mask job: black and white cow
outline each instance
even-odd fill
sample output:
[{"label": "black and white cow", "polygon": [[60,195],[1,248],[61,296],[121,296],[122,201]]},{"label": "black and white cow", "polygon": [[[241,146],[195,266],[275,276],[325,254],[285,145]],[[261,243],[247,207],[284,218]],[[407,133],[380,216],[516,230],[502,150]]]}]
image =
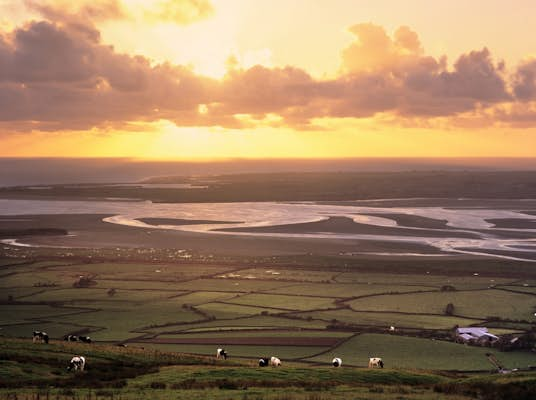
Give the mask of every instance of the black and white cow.
[{"label": "black and white cow", "polygon": [[90,337],[88,336],[78,336],[78,340],[84,343],[91,343],[92,341]]},{"label": "black and white cow", "polygon": [[265,367],[269,365],[270,363],[270,358],[263,357],[265,358],[259,358],[258,365],[261,367]]},{"label": "black and white cow", "polygon": [[81,370],[79,371],[84,371],[85,366],[86,362],[85,357],[81,356],[74,356],[71,360],[69,365],[67,369],[70,371],[74,369],[75,371],[79,369]]},{"label": "black and white cow", "polygon": [[332,365],[335,367],[341,367],[342,363],[342,359],[340,358],[334,358],[332,361]]},{"label": "black and white cow", "polygon": [[218,359],[222,358],[226,360],[228,356],[226,350],[222,348],[218,348],[216,354],[216,358]]},{"label": "black and white cow", "polygon": [[48,344],[49,342],[49,337],[47,333],[46,332],[38,331],[34,331],[33,334],[33,342],[36,343],[43,343],[43,342]]},{"label": "black and white cow", "polygon": [[67,341],[71,342],[75,342],[79,340],[78,336],[74,335],[68,335],[64,337],[64,340]]},{"label": "black and white cow", "polygon": [[375,357],[371,358],[369,360],[368,368],[383,368],[384,366],[384,364],[381,358]]},{"label": "black and white cow", "polygon": [[258,364],[261,367],[265,367],[269,365],[274,367],[278,367],[281,366],[281,362],[279,358],[275,357],[271,356],[273,357],[267,358],[268,357],[260,358]]}]

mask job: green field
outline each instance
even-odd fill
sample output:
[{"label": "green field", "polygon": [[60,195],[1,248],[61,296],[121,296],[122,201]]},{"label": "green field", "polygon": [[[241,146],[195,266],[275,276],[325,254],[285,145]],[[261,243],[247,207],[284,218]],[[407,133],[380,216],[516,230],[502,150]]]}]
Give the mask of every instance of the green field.
[{"label": "green field", "polygon": [[[292,332],[292,336],[297,337],[302,337],[306,338],[313,337],[323,337],[327,336],[337,338],[346,338],[353,335],[349,332],[343,332],[320,330],[297,330]],[[277,337],[288,336],[290,331],[276,331],[274,330],[268,331],[262,332],[234,332],[232,337],[253,337],[269,335],[271,337]],[[221,333],[200,333],[193,335],[197,338],[215,338],[219,337],[224,338],[228,336],[228,333],[219,332]],[[191,335],[187,334],[183,334],[178,336],[174,334],[163,334],[158,336],[161,338],[170,337],[187,337]]]},{"label": "green field", "polygon": [[[153,264],[149,263],[142,264],[136,263],[128,263],[128,268],[125,268],[121,263],[113,262],[105,262],[101,263],[95,263],[78,265],[77,270],[84,274],[96,274],[102,279],[125,280],[160,281],[164,282],[185,280],[195,278],[202,276],[211,276],[215,274],[222,274],[232,268],[219,266],[202,264],[197,264],[178,267],[176,264],[158,263]],[[56,271],[61,274],[72,271],[69,267],[61,266],[56,266],[48,269],[51,271]]]},{"label": "green field", "polygon": [[[216,360],[213,353],[208,356],[196,356],[159,349],[130,347],[126,348],[96,344],[89,345],[54,341],[47,345],[33,343],[29,340],[0,338],[0,400],[69,399],[119,399],[126,400],[148,398],[157,400],[180,399],[246,399],[301,400],[354,399],[389,400],[415,399],[426,400],[445,398],[452,400],[484,399],[504,400],[512,398],[531,399],[536,392],[536,372],[521,372],[509,374],[448,374],[419,369],[399,369],[388,366],[382,370],[351,367],[334,368],[329,366],[329,355],[319,356],[315,364],[304,365],[285,361],[280,368],[258,368],[256,359],[240,359]],[[83,371],[69,372],[66,368],[73,354],[85,354],[87,368]],[[371,337],[364,336],[360,346],[370,344]],[[273,354],[276,349],[257,349],[259,353],[266,351]],[[383,341],[382,345],[397,344]],[[200,347],[197,352],[204,353]]]},{"label": "green field", "polygon": [[[325,347],[311,346],[298,346],[294,347],[286,346],[273,346],[253,345],[241,346],[236,344],[231,346],[225,346],[226,350],[231,354],[233,359],[237,357],[242,358],[248,358],[251,364],[255,364],[260,357],[265,357],[276,356],[281,358],[283,362],[293,361],[297,362],[329,349]],[[214,356],[217,347],[215,345],[169,344],[141,343],[133,342],[137,346],[141,346],[145,348],[152,348],[164,351],[169,351],[183,353],[189,353]]]},{"label": "green field", "polygon": [[200,310],[214,317],[218,320],[223,320],[239,318],[257,315],[263,312],[269,312],[274,310],[270,308],[264,308],[259,306],[251,305],[244,305],[224,303],[207,303],[196,307]]},{"label": "green field", "polygon": [[[474,276],[471,270],[471,266],[467,266],[467,269],[459,275],[445,275],[445,271],[442,273],[435,272],[431,269],[427,269],[433,265],[423,265],[423,270],[420,274],[412,273],[397,274],[397,275],[382,273],[364,273],[346,272],[336,276],[336,282],[341,283],[351,282],[367,284],[385,284],[385,282],[392,282],[395,280],[399,285],[432,287],[438,289],[445,285],[450,285],[460,290],[488,289],[490,285],[506,284],[510,283],[514,279],[510,278],[488,276],[484,277],[478,276]],[[481,269],[480,265],[473,268]]]},{"label": "green field", "polygon": [[[369,357],[381,357],[388,368],[407,368],[431,370],[441,369],[458,370],[485,370],[491,367],[485,356],[491,349],[472,346],[465,346],[442,341],[390,335],[362,334],[355,337],[323,355],[311,358],[310,360],[327,363],[334,357],[341,357],[344,363],[356,366],[367,367]],[[536,355],[530,352],[502,352],[492,351],[499,360],[508,368],[526,368],[530,366],[536,366]]]},{"label": "green field", "polygon": [[354,310],[367,311],[390,311],[416,313],[444,314],[446,305],[450,303],[454,304],[454,313],[459,316],[464,316],[470,318],[485,318],[491,316],[519,320],[525,320],[536,322],[534,314],[536,310],[536,296],[494,289],[486,290],[446,292],[434,292],[376,296],[358,299],[348,303]]},{"label": "green field", "polygon": [[[398,368],[421,368],[443,370],[488,370],[491,366],[483,355],[485,348],[464,346],[453,342],[451,333],[454,326],[489,326],[492,333],[514,336],[528,334],[536,325],[533,315],[536,302],[529,282],[503,276],[487,276],[426,273],[429,264],[423,264],[424,273],[384,273],[380,259],[378,273],[348,267],[345,260],[334,257],[329,263],[327,258],[311,259],[311,265],[251,267],[255,260],[235,260],[224,263],[171,263],[92,261],[78,262],[26,260],[13,263],[4,260],[1,270],[0,334],[9,337],[30,337],[33,330],[46,330],[54,340],[69,334],[87,334],[98,343],[128,342],[132,345],[180,352],[212,355],[219,344],[223,343],[234,357],[255,359],[266,354],[278,354],[281,358],[298,362],[328,362],[334,353],[344,359],[346,365],[362,366],[371,351],[380,353],[391,366]],[[507,365],[536,365],[530,359],[534,353],[515,351],[501,354]],[[82,276],[91,278],[88,287],[73,287]],[[445,307],[450,302],[454,304],[454,313],[446,316]],[[300,258],[283,257],[277,263],[292,263]],[[330,264],[329,270],[317,265]],[[392,325],[397,331],[387,332]]]},{"label": "green field", "polygon": [[335,307],[334,300],[332,299],[319,297],[298,295],[263,294],[250,294],[238,297],[231,300],[232,303],[253,306],[258,305],[278,309],[291,311],[323,308],[322,309]]},{"label": "green field", "polygon": [[294,319],[290,319],[282,317],[261,315],[261,316],[246,317],[226,320],[217,320],[201,323],[191,324],[182,326],[184,331],[201,331],[208,330],[212,331],[219,330],[223,330],[228,331],[238,329],[238,330],[247,329],[261,329],[265,328],[270,329],[274,328],[289,329],[323,329],[326,327],[326,323],[321,321]]},{"label": "green field", "polygon": [[309,318],[322,320],[328,323],[333,323],[340,322],[351,325],[360,325],[381,327],[385,330],[392,326],[400,328],[440,329],[452,329],[455,325],[464,326],[477,324],[484,321],[481,320],[440,315],[407,314],[390,312],[358,312],[346,309],[338,309],[340,310],[321,311],[317,311],[305,313],[299,313],[295,315],[305,318]]},{"label": "green field", "polygon": [[517,292],[525,293],[529,293],[535,295],[536,295],[536,286],[533,284],[530,285],[527,283],[523,284],[513,285],[501,285],[500,288]]},{"label": "green field", "polygon": [[399,293],[420,291],[433,290],[438,290],[433,286],[407,285],[402,284],[398,285],[394,284],[388,285],[377,283],[343,283],[336,282],[332,283],[312,283],[289,285],[284,287],[273,289],[270,293],[300,295],[309,295],[313,292],[323,296],[330,296],[333,298],[345,298],[363,296],[381,293]]}]

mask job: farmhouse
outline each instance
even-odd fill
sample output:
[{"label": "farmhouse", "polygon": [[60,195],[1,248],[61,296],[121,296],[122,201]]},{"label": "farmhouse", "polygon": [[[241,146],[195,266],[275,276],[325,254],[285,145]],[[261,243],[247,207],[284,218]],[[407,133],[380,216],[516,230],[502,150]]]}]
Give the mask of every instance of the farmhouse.
[{"label": "farmhouse", "polygon": [[488,345],[494,343],[500,338],[488,332],[488,329],[484,327],[467,327],[465,328],[456,328],[456,340],[458,343],[471,344]]}]

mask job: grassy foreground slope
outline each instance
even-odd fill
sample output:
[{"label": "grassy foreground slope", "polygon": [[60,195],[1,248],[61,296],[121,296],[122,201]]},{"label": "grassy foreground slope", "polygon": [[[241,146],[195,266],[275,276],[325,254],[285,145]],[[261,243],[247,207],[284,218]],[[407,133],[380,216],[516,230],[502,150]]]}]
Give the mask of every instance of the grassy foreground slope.
[{"label": "grassy foreground slope", "polygon": [[[194,399],[198,398],[235,399],[433,399],[441,398],[458,399],[480,398],[485,399],[528,399],[536,396],[536,372],[513,373],[508,375],[488,374],[475,375],[443,374],[427,371],[393,369],[375,370],[348,367],[338,368],[296,365],[284,365],[279,368],[260,368],[255,365],[255,360],[216,360],[212,357],[205,357],[104,345],[52,342],[48,345],[33,343],[29,340],[0,338],[0,399],[33,399],[40,398],[65,399],[133,399],[142,398],[165,399]],[[83,354],[87,359],[87,369],[83,372],[69,372],[65,369],[71,357],[76,354]]]}]

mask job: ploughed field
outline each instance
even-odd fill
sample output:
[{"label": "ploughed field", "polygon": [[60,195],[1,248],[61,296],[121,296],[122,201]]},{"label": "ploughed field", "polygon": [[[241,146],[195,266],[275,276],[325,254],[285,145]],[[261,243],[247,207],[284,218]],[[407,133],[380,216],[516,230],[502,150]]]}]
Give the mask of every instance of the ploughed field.
[{"label": "ploughed field", "polygon": [[[486,326],[495,335],[530,333],[536,326],[536,277],[524,263],[483,260],[407,260],[398,264],[382,259],[358,261],[341,257],[305,259],[291,257],[223,259],[201,262],[188,258],[165,262],[158,251],[152,255],[158,260],[110,261],[87,250],[69,250],[66,257],[5,257],[0,262],[0,334],[5,337],[30,338],[33,330],[46,331],[55,342],[68,334],[88,335],[98,344],[125,344],[130,348],[213,356],[217,347],[224,347],[235,362],[249,364],[264,356],[277,356],[287,365],[328,368],[333,357],[342,357],[344,366],[366,367],[369,357],[382,357],[387,368],[463,371],[487,371],[494,369],[484,354],[491,351],[505,367],[526,369],[536,365],[536,354],[528,350],[501,352],[494,348],[461,345],[453,342],[453,326]],[[448,303],[454,307],[447,312]]]}]

